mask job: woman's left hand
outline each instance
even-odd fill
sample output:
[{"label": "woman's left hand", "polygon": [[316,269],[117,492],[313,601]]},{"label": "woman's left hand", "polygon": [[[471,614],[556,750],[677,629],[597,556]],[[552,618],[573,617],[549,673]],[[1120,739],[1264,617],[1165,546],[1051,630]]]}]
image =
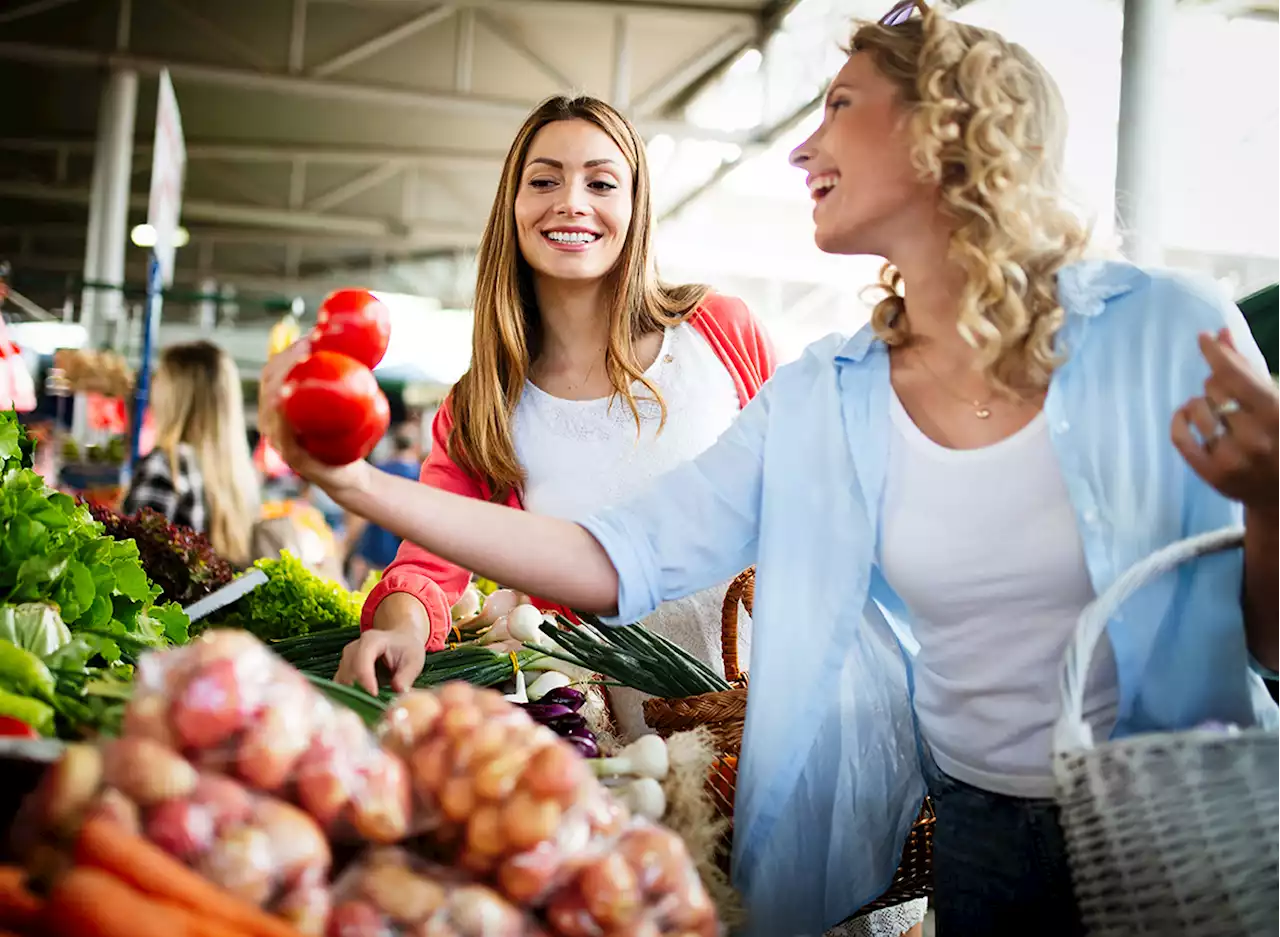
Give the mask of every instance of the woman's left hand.
[{"label": "woman's left hand", "polygon": [[1201,397],[1192,398],[1175,413],[1172,424],[1172,441],[1194,471],[1215,490],[1274,521],[1280,486],[1280,426],[1280,402],[1275,385],[1265,375],[1259,374],[1235,348],[1228,331],[1224,329],[1215,336],[1203,333],[1199,338],[1200,348],[1211,369]]}]

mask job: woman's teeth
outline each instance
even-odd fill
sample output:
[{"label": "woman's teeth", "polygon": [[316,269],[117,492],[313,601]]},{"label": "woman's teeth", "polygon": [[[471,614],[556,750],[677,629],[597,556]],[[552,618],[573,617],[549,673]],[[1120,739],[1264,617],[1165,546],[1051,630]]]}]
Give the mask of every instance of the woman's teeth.
[{"label": "woman's teeth", "polygon": [[588,232],[566,232],[553,231],[544,233],[548,239],[558,243],[569,244],[580,244],[591,243],[598,239],[600,235]]},{"label": "woman's teeth", "polygon": [[809,181],[809,190],[813,199],[818,200],[822,198],[830,192],[836,185],[838,181],[838,176],[828,174],[816,177]]}]

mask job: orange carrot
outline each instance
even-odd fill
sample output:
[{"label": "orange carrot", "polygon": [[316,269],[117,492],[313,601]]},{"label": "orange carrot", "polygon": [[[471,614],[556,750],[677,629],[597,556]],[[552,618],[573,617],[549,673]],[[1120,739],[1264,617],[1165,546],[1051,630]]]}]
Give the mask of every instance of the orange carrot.
[{"label": "orange carrot", "polygon": [[101,869],[73,868],[58,880],[37,926],[45,937],[161,937],[245,937],[243,932],[226,923],[202,917],[187,909],[150,898]]},{"label": "orange carrot", "polygon": [[0,869],[0,927],[7,927],[21,930],[27,928],[37,919],[42,905],[41,901],[28,890],[25,870],[17,866],[3,865]]},{"label": "orange carrot", "polygon": [[92,868],[74,868],[58,879],[43,912],[42,932],[52,937],[193,937],[191,930],[181,915],[158,903],[150,900],[107,872]]},{"label": "orange carrot", "polygon": [[77,865],[95,868],[110,873],[144,894],[195,912],[201,917],[228,924],[250,937],[300,937],[299,932],[287,922],[241,900],[201,876],[149,841],[129,833],[105,817],[92,817],[83,824],[76,842],[75,854]]}]

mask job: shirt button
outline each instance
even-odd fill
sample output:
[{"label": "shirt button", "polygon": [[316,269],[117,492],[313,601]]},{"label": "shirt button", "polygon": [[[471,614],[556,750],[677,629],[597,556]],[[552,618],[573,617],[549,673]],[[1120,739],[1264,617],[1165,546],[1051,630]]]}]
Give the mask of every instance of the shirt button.
[{"label": "shirt button", "polygon": [[1098,518],[1098,514],[1096,510],[1092,509],[1088,509],[1083,513],[1083,518],[1086,523],[1091,525],[1097,522]]},{"label": "shirt button", "polygon": [[1059,422],[1056,426],[1056,431],[1059,433],[1065,433],[1070,429],[1070,425],[1068,421],[1063,420]]}]

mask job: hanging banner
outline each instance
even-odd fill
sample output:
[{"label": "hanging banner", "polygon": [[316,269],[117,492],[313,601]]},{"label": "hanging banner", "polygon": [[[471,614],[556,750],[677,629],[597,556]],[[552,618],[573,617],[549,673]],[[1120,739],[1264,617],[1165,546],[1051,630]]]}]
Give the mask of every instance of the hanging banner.
[{"label": "hanging banner", "polygon": [[159,77],[159,88],[147,222],[154,230],[156,239],[154,250],[164,287],[172,284],[186,162],[186,154],[180,113],[168,70],[162,70]]}]

